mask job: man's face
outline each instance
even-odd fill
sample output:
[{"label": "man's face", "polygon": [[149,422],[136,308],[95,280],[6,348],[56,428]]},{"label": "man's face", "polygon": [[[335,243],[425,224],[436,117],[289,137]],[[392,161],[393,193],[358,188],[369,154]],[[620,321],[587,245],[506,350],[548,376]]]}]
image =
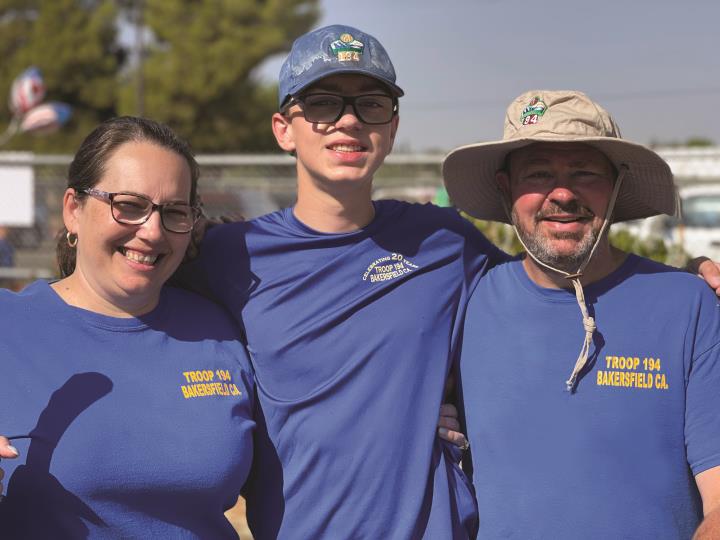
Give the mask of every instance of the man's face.
[{"label": "man's face", "polygon": [[[284,114],[276,113],[273,117],[273,129],[279,144],[284,151],[295,152],[298,162],[298,173],[301,179],[310,177],[315,183],[345,183],[370,182],[374,174],[391,150],[398,123],[396,114],[389,123],[377,125],[366,124],[356,117],[352,107],[348,105],[339,119],[332,123],[309,122],[303,116],[302,105],[295,103]],[[347,74],[328,77],[319,81],[304,91],[303,95],[322,93],[349,96],[380,93],[389,95],[387,87],[367,76]]]},{"label": "man's face", "polygon": [[498,180],[510,196],[512,207],[512,220],[526,246],[542,262],[568,272],[575,272],[589,254],[600,231],[611,195],[615,178],[615,169],[609,160],[597,149],[578,143],[537,143],[512,152],[509,157],[509,172],[498,172]]}]

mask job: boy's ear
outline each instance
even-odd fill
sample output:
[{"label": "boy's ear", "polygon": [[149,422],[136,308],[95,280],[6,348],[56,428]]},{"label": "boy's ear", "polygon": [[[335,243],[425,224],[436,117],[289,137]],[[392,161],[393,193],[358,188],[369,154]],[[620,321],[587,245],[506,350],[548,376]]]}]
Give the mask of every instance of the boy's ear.
[{"label": "boy's ear", "polygon": [[283,114],[277,112],[273,114],[271,121],[272,123],[272,130],[279,147],[286,152],[291,153],[295,151],[295,145],[292,128],[291,120]]}]

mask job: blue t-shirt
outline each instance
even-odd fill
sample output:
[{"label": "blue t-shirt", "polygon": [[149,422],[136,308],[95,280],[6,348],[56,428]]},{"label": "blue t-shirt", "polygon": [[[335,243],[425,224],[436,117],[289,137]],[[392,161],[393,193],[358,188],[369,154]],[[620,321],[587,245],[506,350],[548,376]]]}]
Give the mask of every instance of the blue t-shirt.
[{"label": "blue t-shirt", "polygon": [[720,308],[713,292],[698,278],[631,254],[620,268],[603,279],[584,288],[588,309],[598,324],[590,359],[572,395],[564,387],[583,343],[582,317],[573,291],[541,288],[529,279],[520,260],[500,265],[487,274],[471,297],[465,323],[461,364],[461,381],[480,517],[480,538],[557,539],[689,539],[702,518],[702,507],[693,476],[720,463]]},{"label": "blue t-shirt", "polygon": [[14,266],[14,262],[15,252],[13,245],[9,243],[6,239],[0,237],[0,267],[10,267]]},{"label": "blue t-shirt", "polygon": [[166,287],[156,310],[137,318],[112,318],[67,305],[46,282],[36,282],[18,294],[0,291],[0,434],[33,436],[31,440],[13,441],[22,457],[4,461],[6,498],[0,505],[0,537],[9,539],[86,538],[238,538],[223,512],[234,505],[247,476],[252,456],[254,389],[247,355],[237,338],[237,327],[221,308],[191,293]]},{"label": "blue t-shirt", "polygon": [[444,382],[459,341],[461,313],[470,288],[487,267],[489,257],[495,260],[503,255],[454,211],[393,201],[376,202],[376,218],[364,229],[344,234],[322,234],[303,225],[289,208],[248,222],[217,226],[204,239],[195,279],[203,279],[217,301],[223,302],[242,323],[255,370],[262,418],[258,419],[260,435],[248,495],[248,515],[256,538],[329,538],[438,539],[466,537],[474,519],[474,499],[465,478],[435,435]]}]

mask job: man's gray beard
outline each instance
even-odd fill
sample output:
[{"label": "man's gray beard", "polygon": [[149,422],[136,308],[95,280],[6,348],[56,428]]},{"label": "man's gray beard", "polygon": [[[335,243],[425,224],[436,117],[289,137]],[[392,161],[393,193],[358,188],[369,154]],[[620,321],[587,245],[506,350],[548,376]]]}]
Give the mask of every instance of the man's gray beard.
[{"label": "man's gray beard", "polygon": [[574,239],[579,241],[573,254],[560,254],[554,249],[550,240],[539,233],[533,233],[522,228],[515,209],[513,208],[511,214],[513,224],[523,243],[533,256],[543,263],[562,271],[572,274],[576,272],[589,256],[599,234],[599,229],[594,229],[580,239],[576,233],[561,233],[554,235],[554,239]]}]

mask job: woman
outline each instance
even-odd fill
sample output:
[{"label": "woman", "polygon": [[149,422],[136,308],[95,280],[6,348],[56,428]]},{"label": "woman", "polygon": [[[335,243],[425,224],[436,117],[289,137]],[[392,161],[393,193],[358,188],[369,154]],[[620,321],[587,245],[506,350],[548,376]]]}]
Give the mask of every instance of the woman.
[{"label": "woman", "polygon": [[[54,283],[36,282],[18,294],[0,290],[0,431],[30,438],[11,441],[21,458],[3,462],[7,494],[0,507],[0,528],[3,538],[113,537],[238,537],[222,513],[234,504],[249,470],[252,454],[253,382],[247,354],[237,338],[236,327],[220,308],[195,295],[163,285],[183,259],[198,212],[196,191],[199,169],[188,146],[167,127],[145,119],[125,117],[102,123],[83,142],[71,164],[63,204],[64,233],[57,252],[63,278]],[[15,453],[0,439],[0,457],[10,457]]]}]

